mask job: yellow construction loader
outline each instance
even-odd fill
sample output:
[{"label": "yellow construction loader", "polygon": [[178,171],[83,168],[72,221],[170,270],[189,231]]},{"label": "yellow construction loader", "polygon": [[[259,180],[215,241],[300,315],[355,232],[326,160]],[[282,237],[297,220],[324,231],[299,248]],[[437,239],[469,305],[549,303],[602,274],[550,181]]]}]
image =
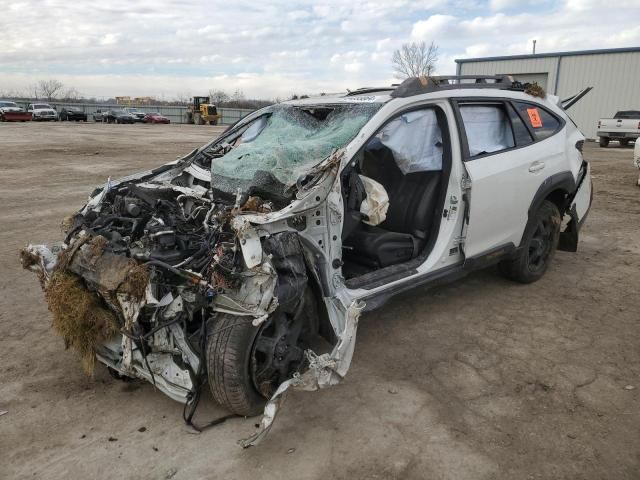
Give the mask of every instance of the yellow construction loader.
[{"label": "yellow construction loader", "polygon": [[186,123],[201,125],[207,124],[212,125],[217,125],[218,121],[221,117],[217,112],[216,106],[210,103],[210,97],[203,97],[195,96],[193,99],[193,103],[189,107],[185,115],[186,117]]}]

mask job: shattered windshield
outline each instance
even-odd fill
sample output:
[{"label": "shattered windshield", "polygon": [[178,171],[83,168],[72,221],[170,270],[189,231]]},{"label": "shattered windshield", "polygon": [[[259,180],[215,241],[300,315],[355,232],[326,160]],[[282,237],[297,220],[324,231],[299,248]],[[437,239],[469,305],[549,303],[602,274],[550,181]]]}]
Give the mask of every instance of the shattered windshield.
[{"label": "shattered windshield", "polygon": [[304,106],[278,105],[271,107],[261,116],[248,125],[240,136],[230,141],[230,150],[224,155],[212,160],[212,175],[241,181],[249,181],[262,174],[266,174],[285,186],[294,185],[299,178],[327,157],[335,150],[345,146],[359,131],[382,105],[371,103],[369,104],[355,104]]}]

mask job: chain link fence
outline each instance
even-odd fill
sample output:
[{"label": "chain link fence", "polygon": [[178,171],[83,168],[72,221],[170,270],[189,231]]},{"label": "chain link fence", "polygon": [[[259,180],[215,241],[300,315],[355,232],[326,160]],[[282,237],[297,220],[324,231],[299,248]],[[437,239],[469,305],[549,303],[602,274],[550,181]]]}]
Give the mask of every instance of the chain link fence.
[{"label": "chain link fence", "polygon": [[[64,107],[74,107],[82,109],[88,116],[88,122],[94,119],[93,115],[97,110],[118,109],[126,108],[124,105],[106,104],[68,103],[64,102],[40,100],[34,100],[32,101],[17,101],[18,104],[26,109],[29,103],[46,103],[55,108],[58,112]],[[188,110],[188,106],[146,105],[130,105],[131,108],[135,108],[143,112],[148,113],[156,112],[168,118],[173,123],[186,123],[186,113]],[[217,110],[221,117],[218,124],[228,125],[234,123],[255,110],[249,109],[219,107]]]}]

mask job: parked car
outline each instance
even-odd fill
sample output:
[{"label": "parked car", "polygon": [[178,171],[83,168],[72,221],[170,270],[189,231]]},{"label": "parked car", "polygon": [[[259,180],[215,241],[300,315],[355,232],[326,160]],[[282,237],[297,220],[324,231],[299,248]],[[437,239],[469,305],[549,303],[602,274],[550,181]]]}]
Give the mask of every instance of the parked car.
[{"label": "parked car", "polygon": [[7,100],[0,100],[0,114],[7,112],[16,112],[23,111],[23,109],[18,106],[15,102]]},{"label": "parked car", "polygon": [[35,103],[33,104],[29,104],[27,110],[32,116],[32,120],[37,121],[58,121],[58,116],[55,109],[48,104],[44,103]]},{"label": "parked car", "polygon": [[168,124],[170,123],[170,120],[166,117],[165,117],[158,113],[147,113],[144,118],[143,122],[153,124],[157,123]]},{"label": "parked car", "polygon": [[621,147],[626,147],[630,141],[634,141],[640,137],[640,111],[617,111],[613,118],[601,118],[598,122],[598,127],[597,134],[599,138],[599,143],[601,147],[607,147],[612,139],[619,141]]},{"label": "parked car", "polygon": [[60,111],[59,118],[62,121],[82,121],[87,122],[87,115],[81,108],[72,106],[67,107],[63,107]]},{"label": "parked car", "polygon": [[129,107],[122,109],[126,112],[130,114],[134,117],[135,121],[135,122],[139,122],[142,123],[146,114],[146,113],[136,108],[132,107]]},{"label": "parked car", "polygon": [[[591,204],[591,169],[582,154],[584,138],[554,96],[531,96],[508,77],[481,77],[481,83],[457,83],[457,77],[406,80],[396,88],[369,89],[290,101],[264,108],[243,118],[218,138],[178,160],[97,188],[69,225],[65,242],[52,247],[30,245],[22,254],[25,266],[39,273],[56,324],[83,325],[90,338],[67,337],[67,343],[83,352],[88,362],[95,356],[117,377],[140,377],[193,411],[207,378],[214,399],[235,415],[252,416],[266,409],[259,430],[242,445],[255,444],[268,430],[280,406],[280,395],[290,387],[312,390],[336,384],[347,374],[354,350],[360,312],[378,307],[392,296],[419,286],[436,286],[497,262],[505,277],[521,283],[535,282],[548,271],[557,248],[576,252],[579,234]],[[68,300],[70,289],[90,307],[87,313]]]},{"label": "parked car", "polygon": [[[634,164],[640,171],[640,142],[636,140],[634,148]],[[639,185],[640,187],[640,175],[637,182],[638,187]]]},{"label": "parked car", "polygon": [[134,116],[123,110],[117,109],[111,109],[106,112],[103,116],[103,122],[107,123],[128,124],[133,124],[136,120]]},{"label": "parked car", "polygon": [[17,121],[23,122],[32,120],[32,114],[25,111],[14,102],[6,100],[0,100],[0,121],[6,122]]},{"label": "parked car", "polygon": [[94,122],[105,122],[104,117],[110,109],[106,108],[99,108],[92,114]]}]

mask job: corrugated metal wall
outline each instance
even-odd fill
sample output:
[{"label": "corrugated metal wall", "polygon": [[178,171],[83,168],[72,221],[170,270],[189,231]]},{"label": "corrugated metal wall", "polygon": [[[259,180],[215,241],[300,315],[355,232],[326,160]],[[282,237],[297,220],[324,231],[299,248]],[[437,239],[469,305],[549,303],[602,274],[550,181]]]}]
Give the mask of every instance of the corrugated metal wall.
[{"label": "corrugated metal wall", "polygon": [[460,74],[509,74],[540,73],[548,73],[547,91],[562,98],[568,97],[589,85],[595,88],[568,112],[587,138],[596,139],[597,120],[602,117],[611,117],[619,110],[640,110],[640,52],[628,52],[626,53],[609,53],[536,58],[464,62],[460,64]]},{"label": "corrugated metal wall", "polygon": [[469,74],[482,75],[508,74],[513,75],[535,73],[548,73],[548,81],[549,91],[553,92],[553,86],[555,85],[556,77],[557,58],[542,57],[538,58],[511,60],[489,61],[462,63],[460,74],[465,75]]}]

